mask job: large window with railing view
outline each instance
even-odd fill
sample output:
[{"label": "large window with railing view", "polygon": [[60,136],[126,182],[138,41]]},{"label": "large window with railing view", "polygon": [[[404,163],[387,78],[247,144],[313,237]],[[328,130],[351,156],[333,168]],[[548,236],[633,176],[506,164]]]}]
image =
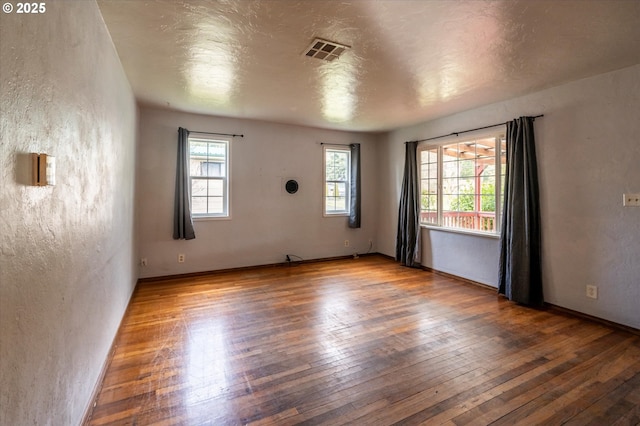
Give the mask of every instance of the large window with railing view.
[{"label": "large window with railing view", "polygon": [[491,136],[433,145],[423,145],[419,147],[418,155],[420,182],[420,222],[424,225],[458,230],[496,234],[500,232],[501,210],[503,195],[504,176],[506,169],[506,143],[504,135],[496,134]]}]

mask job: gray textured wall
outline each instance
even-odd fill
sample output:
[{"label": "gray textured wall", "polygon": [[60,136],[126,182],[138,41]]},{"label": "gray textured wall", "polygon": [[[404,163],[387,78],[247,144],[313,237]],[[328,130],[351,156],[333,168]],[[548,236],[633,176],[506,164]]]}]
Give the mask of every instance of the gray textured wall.
[{"label": "gray textured wall", "polygon": [[[377,144],[373,135],[320,129],[250,120],[207,116],[155,109],[141,108],[138,168],[138,196],[140,257],[147,257],[147,266],[140,268],[140,277],[158,276],[283,262],[287,253],[310,259],[367,252],[370,239],[374,239],[377,226]],[[195,131],[201,131],[245,134],[245,138],[234,138],[231,145],[230,200],[231,219],[197,220],[195,224],[196,240],[174,241],[172,237],[177,131],[179,126]],[[323,217],[323,151],[320,142],[344,144],[361,142],[362,184],[362,229],[349,229],[346,217]],[[284,178],[296,178],[301,186],[293,196],[284,191]],[[184,263],[176,262],[179,252],[187,255]],[[344,239],[350,239],[350,247],[344,247]]]},{"label": "gray textured wall", "polygon": [[[0,14],[1,138],[0,177],[0,425],[74,425],[80,422],[135,284],[134,253],[134,197],[136,108],[132,93],[96,5],[93,1],[46,1],[46,12],[39,15]],[[30,152],[43,152],[57,157],[57,185],[50,187],[29,186],[31,167],[29,156]]]}]

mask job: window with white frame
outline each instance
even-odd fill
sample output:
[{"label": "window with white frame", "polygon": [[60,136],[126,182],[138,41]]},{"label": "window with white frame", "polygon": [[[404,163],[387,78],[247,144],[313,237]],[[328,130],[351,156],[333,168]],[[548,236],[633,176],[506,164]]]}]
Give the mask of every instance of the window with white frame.
[{"label": "window with white frame", "polygon": [[418,156],[420,180],[420,223],[424,225],[497,234],[500,230],[501,210],[503,195],[504,176],[506,171],[506,141],[503,134],[498,134],[488,137],[470,139],[459,142],[434,145],[423,145],[419,147]]},{"label": "window with white frame", "polygon": [[229,217],[229,161],[230,139],[196,134],[189,134],[189,151],[190,159],[189,163],[190,173],[192,212],[193,217]]},{"label": "window with white frame", "polygon": [[323,164],[324,174],[324,214],[328,216],[333,215],[348,215],[350,207],[350,170],[351,156],[350,147],[346,147],[325,145],[323,150],[324,156]]}]

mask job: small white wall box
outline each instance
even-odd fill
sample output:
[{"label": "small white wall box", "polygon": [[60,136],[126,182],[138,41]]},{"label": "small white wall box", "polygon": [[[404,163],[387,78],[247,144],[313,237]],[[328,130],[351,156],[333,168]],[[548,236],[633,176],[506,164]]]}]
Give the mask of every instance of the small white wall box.
[{"label": "small white wall box", "polygon": [[33,185],[38,186],[55,185],[55,157],[45,154],[31,153],[33,166],[32,169],[32,181]]}]

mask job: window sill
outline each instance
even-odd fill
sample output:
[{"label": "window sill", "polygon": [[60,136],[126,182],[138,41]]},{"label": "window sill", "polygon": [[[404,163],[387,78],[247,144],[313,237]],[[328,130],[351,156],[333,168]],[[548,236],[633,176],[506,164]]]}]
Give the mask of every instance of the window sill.
[{"label": "window sill", "polygon": [[500,239],[500,235],[492,233],[471,230],[452,228],[445,228],[437,226],[433,226],[421,224],[420,227],[424,229],[453,233],[481,237],[493,239]]},{"label": "window sill", "polygon": [[325,213],[324,212],[323,217],[329,218],[334,217],[348,217],[349,215],[349,213],[347,212],[345,213]]},{"label": "window sill", "polygon": [[193,222],[208,221],[230,220],[231,220],[231,216],[196,216],[192,217]]}]

